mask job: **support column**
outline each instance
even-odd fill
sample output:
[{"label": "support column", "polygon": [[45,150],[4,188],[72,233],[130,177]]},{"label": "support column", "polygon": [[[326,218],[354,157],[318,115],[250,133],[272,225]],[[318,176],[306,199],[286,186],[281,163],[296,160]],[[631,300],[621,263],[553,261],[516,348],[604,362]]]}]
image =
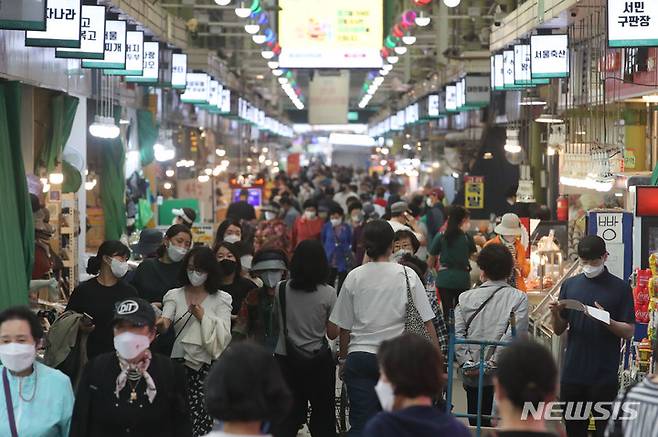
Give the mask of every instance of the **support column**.
[{"label": "support column", "polygon": [[534,195],[536,202],[542,204],[546,203],[546,195],[545,191],[542,187],[542,172],[544,169],[543,157],[544,153],[541,143],[541,135],[545,125],[541,124],[534,121],[530,121],[529,132],[529,158],[534,188]]}]

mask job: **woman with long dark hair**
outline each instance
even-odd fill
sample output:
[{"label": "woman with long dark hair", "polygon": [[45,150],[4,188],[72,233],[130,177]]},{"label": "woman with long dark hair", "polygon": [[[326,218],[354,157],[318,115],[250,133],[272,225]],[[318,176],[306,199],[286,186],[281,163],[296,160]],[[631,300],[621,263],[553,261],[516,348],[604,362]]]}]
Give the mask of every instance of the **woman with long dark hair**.
[{"label": "woman with long dark hair", "polygon": [[394,238],[393,229],[387,221],[376,220],[366,224],[364,228],[364,242],[366,254],[371,261],[351,271],[346,278],[329,321],[340,327],[340,362],[350,402],[350,437],[360,437],[367,421],[379,411],[380,407],[375,390],[375,386],[379,378],[379,370],[376,354],[382,342],[398,336],[404,332],[406,316],[408,289],[414,304],[434,344],[438,346],[438,341],[432,321],[435,315],[431,308],[425,289],[419,277],[413,270],[396,263],[390,262]]},{"label": "woman with long dark hair", "polygon": [[278,288],[276,297],[279,310],[279,336],[275,354],[287,383],[293,393],[294,401],[293,408],[282,424],[279,437],[295,437],[307,416],[307,404],[311,404],[310,432],[313,437],[335,436],[335,362],[324,335],[332,339],[338,336],[338,328],[328,320],[336,301],[336,290],[325,283],[329,273],[329,264],[321,243],[316,240],[305,240],[298,245],[293,255],[290,266],[290,280],[281,283]]},{"label": "woman with long dark hair", "polygon": [[67,305],[66,310],[88,315],[90,320],[86,316],[83,320],[88,324],[83,328],[91,331],[87,340],[87,357],[91,359],[103,353],[114,351],[112,324],[115,303],[129,298],[138,296],[138,292],[133,286],[122,281],[129,268],[127,261],[130,255],[130,249],[119,241],[110,240],[102,243],[98,250],[97,255],[90,258],[87,267],[87,273],[96,276],[79,284],[75,289]]},{"label": "woman with long dark hair", "polygon": [[243,301],[249,291],[259,288],[253,282],[248,279],[241,276],[240,252],[236,244],[229,243],[224,241],[219,243],[214,251],[223,272],[221,283],[221,289],[231,295],[232,299],[232,316],[237,317]]},{"label": "woman with long dark hair", "polygon": [[460,294],[471,287],[470,278],[470,257],[477,251],[472,237],[467,232],[470,228],[470,214],[463,206],[454,206],[449,209],[447,225],[445,232],[437,234],[434,238],[429,248],[430,258],[427,263],[434,267],[438,255],[439,261],[439,267],[436,280],[441,300],[444,315],[446,322],[455,306]]},{"label": "woman with long dark hair", "polygon": [[189,409],[193,426],[193,436],[198,437],[208,433],[212,430],[213,421],[206,411],[204,403],[203,384],[213,361],[217,359],[231,342],[231,296],[220,290],[221,286],[222,272],[213,251],[206,247],[199,247],[191,250],[185,257],[179,279],[183,286],[169,291],[163,298],[163,314],[158,323],[161,333],[173,326],[176,335],[171,356],[174,360],[181,362],[186,367]]}]

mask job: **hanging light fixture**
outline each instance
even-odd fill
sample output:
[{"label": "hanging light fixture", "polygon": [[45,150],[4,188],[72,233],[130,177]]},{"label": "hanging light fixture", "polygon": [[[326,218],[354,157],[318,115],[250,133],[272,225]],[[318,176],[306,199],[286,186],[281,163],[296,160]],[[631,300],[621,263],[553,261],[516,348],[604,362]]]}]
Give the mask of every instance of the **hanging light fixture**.
[{"label": "hanging light fixture", "polygon": [[284,74],[283,70],[279,69],[274,69],[276,70],[272,70],[272,74],[277,77],[278,77]]},{"label": "hanging light fixture", "polygon": [[257,35],[252,35],[252,41],[257,44],[260,45],[262,45],[266,40],[266,36],[261,34],[255,34]]},{"label": "hanging light fixture", "polygon": [[262,57],[267,60],[272,59],[275,55],[275,53],[271,50],[265,50],[261,52]]},{"label": "hanging light fixture", "polygon": [[269,61],[267,65],[272,70],[278,69],[279,67],[279,62],[275,61]]},{"label": "hanging light fixture", "polygon": [[564,123],[564,120],[560,117],[554,114],[544,113],[535,119],[535,121],[539,123],[554,124]]},{"label": "hanging light fixture", "polygon": [[240,6],[235,9],[235,13],[238,17],[243,18],[248,18],[252,13],[252,12],[251,8],[245,6],[244,2],[240,2]]},{"label": "hanging light fixture", "polygon": [[249,23],[244,26],[245,31],[249,34],[253,35],[259,32],[260,28],[261,27],[257,24],[253,23]]},{"label": "hanging light fixture", "polygon": [[391,64],[395,64],[399,61],[399,57],[397,56],[389,56],[387,59],[387,61]]},{"label": "hanging light fixture", "polygon": [[228,6],[231,2],[231,0],[214,0],[217,5],[222,6]]},{"label": "hanging light fixture", "polygon": [[452,8],[459,6],[459,5],[461,2],[461,0],[443,0],[443,2],[447,7]]},{"label": "hanging light fixture", "polygon": [[430,24],[431,20],[432,19],[428,16],[424,15],[424,12],[420,11],[422,12],[416,17],[415,21],[416,25],[420,27],[424,27]]},{"label": "hanging light fixture", "polygon": [[411,35],[406,35],[402,37],[402,42],[407,45],[412,45],[416,42],[417,38],[415,36]]},{"label": "hanging light fixture", "polygon": [[61,173],[52,173],[48,175],[48,180],[51,185],[60,185],[63,183],[64,179],[64,175]]},{"label": "hanging light fixture", "polygon": [[120,134],[120,128],[116,124],[113,115],[114,111],[113,107],[114,85],[114,81],[112,76],[107,76],[100,74],[100,70],[97,70],[97,80],[98,86],[96,104],[96,114],[94,117],[94,121],[89,127],[89,132],[92,136],[103,139],[116,139]]},{"label": "hanging light fixture", "polygon": [[403,55],[407,53],[407,47],[403,46],[396,46],[394,49],[395,53],[399,55]]},{"label": "hanging light fixture", "polygon": [[174,176],[175,175],[175,171],[172,169],[168,169],[167,171],[166,169],[165,175],[170,178]]}]

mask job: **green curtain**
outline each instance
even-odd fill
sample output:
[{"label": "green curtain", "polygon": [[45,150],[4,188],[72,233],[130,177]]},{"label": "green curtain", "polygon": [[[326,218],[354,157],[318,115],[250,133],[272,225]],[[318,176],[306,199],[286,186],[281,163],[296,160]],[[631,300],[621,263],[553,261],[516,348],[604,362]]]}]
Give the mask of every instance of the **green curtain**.
[{"label": "green curtain", "polygon": [[42,149],[41,156],[41,162],[45,167],[48,174],[56,167],[70,134],[79,102],[79,98],[70,96],[66,94],[59,94],[51,99],[52,121],[52,128],[50,142]]},{"label": "green curtain", "polygon": [[78,170],[71,164],[68,161],[64,160],[62,162],[62,172],[64,176],[64,181],[62,187],[63,193],[76,193],[80,188],[82,184],[82,176]]},{"label": "green curtain", "polygon": [[138,202],[137,214],[136,227],[140,230],[146,227],[154,215],[149,202],[145,199],[139,199]]},{"label": "green curtain", "polygon": [[158,139],[159,128],[154,119],[152,112],[140,109],[137,112],[138,136],[142,166],[146,166],[152,163],[154,159],[154,151],[153,147]]},{"label": "green curtain", "polygon": [[651,184],[654,186],[658,186],[658,166],[657,164],[655,168],[653,171],[651,179]]},{"label": "green curtain", "polygon": [[34,259],[34,228],[30,198],[28,191],[23,159],[21,149],[20,127],[21,101],[21,85],[17,82],[0,83],[0,201],[2,205],[0,209],[0,242],[0,309],[15,305],[28,304],[28,290]]},{"label": "green curtain", "polygon": [[[111,140],[99,140],[100,144],[102,160],[101,172],[99,176],[99,182],[101,202],[103,208],[105,225],[105,240],[119,240],[126,230],[126,217],[125,194],[126,185],[125,176],[125,151],[122,139],[120,135],[117,139]],[[115,120],[118,126],[121,112],[120,108],[115,108]]]}]

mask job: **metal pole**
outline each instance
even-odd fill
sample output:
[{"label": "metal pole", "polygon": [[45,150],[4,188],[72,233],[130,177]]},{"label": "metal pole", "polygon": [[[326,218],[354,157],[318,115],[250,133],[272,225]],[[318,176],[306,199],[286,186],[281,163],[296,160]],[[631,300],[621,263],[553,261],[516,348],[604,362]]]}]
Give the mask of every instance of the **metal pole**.
[{"label": "metal pole", "polygon": [[480,361],[479,365],[478,386],[477,411],[477,428],[476,436],[480,437],[481,433],[482,421],[482,404],[483,390],[484,376],[485,368],[484,357],[486,346],[485,344],[480,344]]},{"label": "metal pole", "polygon": [[454,323],[449,323],[449,337],[448,360],[447,366],[448,368],[448,384],[446,396],[446,412],[449,413],[451,412],[452,404],[452,390],[453,372],[454,374],[453,366],[455,354],[455,340]]}]

